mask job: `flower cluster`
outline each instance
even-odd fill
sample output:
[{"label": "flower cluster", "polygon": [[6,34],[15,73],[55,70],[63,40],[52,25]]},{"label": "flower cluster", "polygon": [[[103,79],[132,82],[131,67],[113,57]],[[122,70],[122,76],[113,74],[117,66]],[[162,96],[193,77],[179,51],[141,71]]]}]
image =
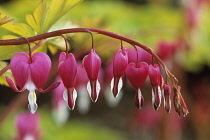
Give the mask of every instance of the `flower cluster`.
[{"label": "flower cluster", "polygon": [[[135,106],[140,109],[144,103],[144,98],[141,89],[145,82],[148,76],[152,87],[152,103],[155,110],[156,110],[160,107],[162,98],[164,99],[164,104],[165,110],[169,113],[171,109],[171,87],[165,79],[165,83],[160,71],[160,65],[152,63],[152,56],[148,53],[143,59],[139,59],[140,54],[137,48],[134,55],[134,61],[129,61],[129,56],[130,52],[125,48],[122,47],[115,53],[112,64],[113,79],[111,81],[111,90],[114,97],[117,97],[123,85],[122,75],[123,77],[124,73],[131,84],[136,90],[134,101]],[[6,77],[6,79],[11,88],[17,92],[21,92],[25,89],[29,89],[28,101],[29,99],[29,110],[34,114],[37,108],[36,99],[35,88],[41,92],[47,92],[57,88],[60,82],[53,83],[50,87],[45,90],[42,89],[46,82],[49,73],[51,68],[51,62],[49,57],[45,53],[39,52],[36,53],[32,56],[22,52],[20,52],[13,56],[11,60],[10,67],[17,85],[20,89],[17,88],[14,83],[10,78]],[[59,58],[58,73],[61,79],[63,87],[63,97],[67,104],[70,110],[74,109],[77,97],[77,92],[75,88],[78,74],[80,76],[81,72],[78,72],[78,66],[75,58],[73,54],[67,52],[61,52]],[[102,62],[100,58],[97,54],[93,46],[91,47],[90,53],[83,58],[83,66],[85,70],[87,78],[89,79],[85,80],[87,83],[87,90],[93,102],[97,101],[101,87],[98,79],[101,66]],[[174,102],[175,110],[181,115],[185,116],[188,112],[187,108],[182,97],[181,96],[180,89],[172,79],[172,84],[174,91]],[[169,71],[168,72],[165,67],[166,75],[166,80],[169,76],[171,78]],[[149,58],[148,61],[141,61],[146,58]]]}]

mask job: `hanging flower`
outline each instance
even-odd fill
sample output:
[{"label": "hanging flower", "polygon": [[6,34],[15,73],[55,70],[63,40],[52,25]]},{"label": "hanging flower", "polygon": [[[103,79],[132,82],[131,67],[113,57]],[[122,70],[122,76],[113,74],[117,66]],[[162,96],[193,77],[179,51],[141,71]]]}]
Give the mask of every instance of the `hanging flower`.
[{"label": "hanging flower", "polygon": [[127,65],[126,70],[126,75],[131,84],[135,89],[136,87],[136,92],[134,102],[137,108],[138,107],[139,109],[143,106],[144,100],[143,96],[142,96],[140,88],[142,87],[148,75],[148,64],[145,62],[141,62],[136,64],[135,63],[131,63]]},{"label": "hanging flower", "polygon": [[124,49],[119,49],[116,53],[113,60],[113,72],[114,78],[112,79],[111,86],[112,86],[111,88],[114,96],[116,97],[118,94],[123,85],[122,78],[121,78],[124,73],[126,67],[128,63],[128,59],[126,50]]},{"label": "hanging flower", "polygon": [[159,67],[156,63],[154,66],[152,65],[149,66],[149,74],[150,80],[152,87],[152,102],[155,110],[156,110],[160,107],[161,101],[162,92],[161,94],[162,85],[162,76],[161,76]]},{"label": "hanging flower", "polygon": [[86,71],[87,75],[89,79],[89,81],[87,85],[87,88],[89,93],[92,100],[92,101],[96,102],[97,101],[100,90],[100,85],[98,81],[98,76],[101,65],[101,61],[100,57],[96,54],[94,49],[92,48],[89,54],[88,55],[84,57],[83,62],[84,67]]},{"label": "hanging flower", "polygon": [[75,87],[75,83],[77,72],[77,66],[76,61],[73,54],[71,53],[67,54],[64,52],[62,52],[59,57],[59,61],[58,72],[63,82],[65,88],[66,88],[64,92],[64,99],[67,103],[70,109],[73,110],[75,105],[75,102],[77,97],[77,93],[74,87]]},{"label": "hanging flower", "polygon": [[39,140],[41,137],[39,125],[39,118],[37,114],[33,114],[26,112],[27,113],[22,113],[17,116],[16,119],[15,123],[17,131],[17,136],[13,139],[16,140]]},{"label": "hanging flower", "polygon": [[164,106],[167,113],[169,113],[171,109],[171,88],[169,84],[164,84],[163,89],[164,87],[164,97],[163,95],[164,99]]},{"label": "hanging flower", "polygon": [[[57,82],[56,82],[52,84],[45,90],[41,89],[45,84],[51,68],[51,61],[48,55],[44,54],[46,53],[38,52],[36,53],[30,58],[28,54],[24,52],[19,52],[13,56],[10,62],[10,68],[14,77],[16,85],[14,83],[9,77],[6,77],[6,80],[9,85],[13,90],[17,92],[21,92],[25,90],[25,89],[29,90],[28,100],[29,102],[29,109],[31,113],[35,113],[37,109],[36,98],[35,89],[36,89],[41,92],[48,92],[56,88],[61,83]],[[18,85],[19,89],[15,86]]]}]

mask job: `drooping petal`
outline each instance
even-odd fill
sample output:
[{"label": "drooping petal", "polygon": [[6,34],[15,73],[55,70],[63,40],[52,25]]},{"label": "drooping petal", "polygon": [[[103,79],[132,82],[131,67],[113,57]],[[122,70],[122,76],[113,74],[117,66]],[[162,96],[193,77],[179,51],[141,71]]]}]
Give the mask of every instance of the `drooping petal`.
[{"label": "drooping petal", "polygon": [[32,82],[34,83],[37,89],[41,89],[45,84],[47,80],[51,67],[51,61],[48,55],[42,52],[36,52],[32,57],[32,62],[29,67],[30,67],[30,73]]},{"label": "drooping petal", "polygon": [[11,79],[8,77],[6,77],[6,80],[10,87],[16,92],[21,92],[25,90],[25,88],[19,89],[21,90],[17,89],[17,88],[15,84],[12,80],[13,79]]},{"label": "drooping petal", "polygon": [[43,89],[41,88],[37,89],[41,92],[48,92],[53,90],[57,88],[60,84],[60,82],[55,82],[51,84],[48,88],[43,90]]},{"label": "drooping petal", "polygon": [[77,66],[75,58],[73,54],[71,53],[68,54],[68,58],[66,60],[66,53],[64,52],[63,51],[60,55],[59,61],[58,72],[62,80],[65,87],[68,88],[73,88],[75,86],[75,82],[77,73]]},{"label": "drooping petal", "polygon": [[136,67],[136,64],[135,63],[131,63],[127,65],[126,70],[126,75],[128,79],[132,85],[133,87],[138,88],[142,87],[148,75],[148,64],[144,62],[140,62]]},{"label": "drooping petal", "polygon": [[100,57],[96,54],[94,49],[91,49],[91,51],[83,60],[83,64],[89,79],[90,80],[97,80],[98,78],[99,71],[101,66],[101,61]]},{"label": "drooping petal", "polygon": [[[27,54],[23,52],[18,52],[20,53],[15,54],[12,58],[10,62],[10,68],[14,77],[15,81],[17,85],[20,89],[20,91],[22,91],[28,79],[29,75],[29,58],[28,54]],[[8,80],[10,83],[7,83],[13,87],[13,90],[15,89],[13,84],[13,86],[12,86],[11,82],[8,78]]]}]

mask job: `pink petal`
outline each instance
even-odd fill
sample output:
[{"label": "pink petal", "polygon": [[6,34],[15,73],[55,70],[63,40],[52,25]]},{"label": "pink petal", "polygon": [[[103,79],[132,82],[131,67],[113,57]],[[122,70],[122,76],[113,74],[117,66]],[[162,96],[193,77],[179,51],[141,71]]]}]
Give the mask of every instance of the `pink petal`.
[{"label": "pink petal", "polygon": [[67,88],[71,88],[75,86],[75,81],[77,73],[77,66],[76,61],[73,54],[72,53],[68,54],[68,58],[67,59],[65,58],[64,60],[64,55],[66,56],[64,52],[60,54],[60,56],[59,60],[62,60],[59,62],[58,71],[58,72],[62,80],[65,87]]},{"label": "pink petal", "polygon": [[149,66],[149,73],[150,81],[152,86],[159,85],[160,83],[160,78],[163,78],[161,77],[160,76],[160,72],[159,67],[156,63],[154,66],[152,65]]},{"label": "pink petal", "polygon": [[44,90],[41,88],[36,88],[41,92],[48,92],[53,90],[59,86],[60,84],[60,82],[55,82],[51,84],[48,88]]},{"label": "pink petal", "polygon": [[138,88],[142,87],[148,75],[148,64],[145,62],[141,62],[137,65],[137,67],[135,63],[131,63],[127,65],[126,70],[126,75],[128,79],[132,85],[133,87]]},{"label": "pink petal", "polygon": [[12,58],[10,62],[10,68],[14,77],[15,81],[18,87],[19,85],[20,89],[23,89],[25,85],[28,80],[29,76],[29,58],[28,54],[27,54],[23,52],[18,52],[20,53],[15,54]]},{"label": "pink petal", "polygon": [[113,73],[115,77],[119,77],[120,78],[124,73],[124,71],[128,63],[128,61],[127,52],[125,50],[119,49],[116,53],[113,60]]},{"label": "pink petal", "polygon": [[51,67],[51,61],[48,55],[42,52],[39,52],[35,53],[32,57],[32,63],[30,65],[31,77],[32,81],[35,85],[37,89],[41,89],[45,84],[47,80]]},{"label": "pink petal", "polygon": [[16,92],[22,92],[22,91],[26,89],[24,88],[23,88],[19,90],[18,90],[16,86],[12,80],[13,79],[11,79],[8,77],[6,77],[6,80],[10,87]]},{"label": "pink petal", "polygon": [[89,79],[92,80],[97,80],[98,78],[99,71],[101,66],[101,61],[100,57],[96,54],[94,49],[91,49],[91,51],[83,60],[84,67],[87,73]]}]

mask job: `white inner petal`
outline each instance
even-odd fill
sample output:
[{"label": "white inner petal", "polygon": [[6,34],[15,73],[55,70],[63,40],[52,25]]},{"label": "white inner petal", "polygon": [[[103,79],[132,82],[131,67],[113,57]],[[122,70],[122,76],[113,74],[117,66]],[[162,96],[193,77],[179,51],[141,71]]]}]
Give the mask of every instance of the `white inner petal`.
[{"label": "white inner petal", "polygon": [[74,105],[77,97],[77,92],[74,88],[73,95],[73,97]]},{"label": "white inner petal", "polygon": [[84,86],[81,86],[78,90],[79,94],[77,95],[79,96],[78,101],[78,109],[80,113],[85,114],[89,111],[90,105],[90,101],[89,96],[87,92],[87,91]]},{"label": "white inner petal", "polygon": [[138,88],[138,96],[139,108],[141,108],[141,96],[142,96],[140,88]]},{"label": "white inner petal", "polygon": [[22,139],[25,140],[35,140],[35,137],[33,135],[29,134],[27,135]]},{"label": "white inner petal", "polygon": [[160,86],[158,86],[158,91],[159,99],[160,103],[158,107],[160,107],[162,94],[161,91]]},{"label": "white inner petal", "polygon": [[30,90],[35,90],[36,88],[36,87],[32,81],[30,79],[30,77],[25,86],[26,90],[27,88],[30,92]]},{"label": "white inner petal", "polygon": [[96,101],[98,98],[98,96],[101,88],[100,85],[99,81],[97,79],[96,84],[96,92],[97,96]]},{"label": "white inner petal", "polygon": [[[96,101],[97,101],[100,90],[101,89],[99,81],[97,79],[96,84]],[[90,80],[87,84],[87,90],[91,99],[92,99],[91,94],[91,89]]]},{"label": "white inner petal", "polygon": [[155,97],[153,87],[152,89],[152,104],[156,103],[155,102]]},{"label": "white inner petal", "polygon": [[67,103],[68,101],[67,89],[65,89],[63,93],[63,98]]},{"label": "white inner petal", "polygon": [[[119,94],[121,89],[122,89],[123,83],[122,78],[119,79],[118,88],[118,92],[116,98]],[[113,89],[114,85],[114,78],[112,78],[111,83],[111,91]]]},{"label": "white inner petal", "polygon": [[116,107],[119,103],[122,98],[123,93],[122,90],[120,91],[118,96],[116,97],[113,96],[112,89],[111,91],[109,87],[106,87],[104,92],[104,96],[107,103],[110,107]]},{"label": "white inner petal", "polygon": [[37,98],[36,97],[35,90],[30,90],[29,92],[28,99],[29,103],[28,107],[31,113],[34,114],[36,111],[38,107],[38,105],[36,103]]},{"label": "white inner petal", "polygon": [[87,90],[90,97],[91,97],[91,89],[90,80],[87,84]]}]

